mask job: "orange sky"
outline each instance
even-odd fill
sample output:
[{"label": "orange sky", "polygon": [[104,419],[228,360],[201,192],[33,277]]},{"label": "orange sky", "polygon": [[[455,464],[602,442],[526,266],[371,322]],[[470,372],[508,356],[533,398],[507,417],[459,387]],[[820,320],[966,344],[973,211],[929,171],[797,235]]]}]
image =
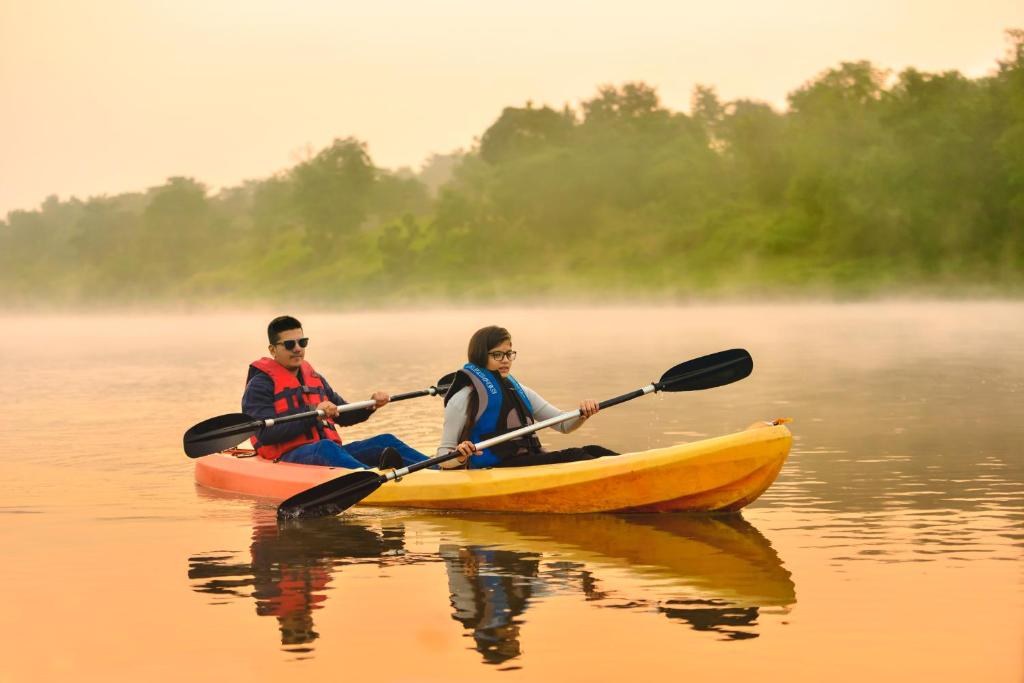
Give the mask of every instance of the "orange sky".
[{"label": "orange sky", "polygon": [[1019,0],[863,0],[855,4],[817,0],[716,0],[700,4],[675,0],[521,0],[516,3],[461,0],[351,2],[344,0],[244,0],[0,0],[0,216],[16,208],[34,208],[48,194],[83,197],[143,189],[174,175],[189,175],[216,188],[268,175],[292,165],[309,149],[317,150],[335,137],[354,136],[366,142],[378,166],[418,166],[431,153],[469,147],[505,106],[532,101],[560,106],[590,97],[599,84],[642,80],[657,87],[666,105],[686,111],[694,84],[713,84],[724,99],[748,97],[783,105],[786,93],[824,69],[844,60],[867,59],[887,68],[956,69],[973,76],[985,74],[1006,51],[1005,28],[1024,27],[1024,3]]}]

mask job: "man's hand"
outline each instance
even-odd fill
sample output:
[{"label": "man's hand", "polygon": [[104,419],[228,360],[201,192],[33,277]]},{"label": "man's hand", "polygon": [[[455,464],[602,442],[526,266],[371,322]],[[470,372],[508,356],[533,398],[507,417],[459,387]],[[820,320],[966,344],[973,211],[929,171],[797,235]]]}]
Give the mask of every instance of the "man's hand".
[{"label": "man's hand", "polygon": [[324,401],[317,405],[316,409],[319,411],[323,411],[326,417],[333,418],[338,415],[338,407],[333,403],[329,401]]},{"label": "man's hand", "polygon": [[370,398],[375,401],[376,405],[374,406],[374,410],[378,409],[382,407],[387,404],[390,400],[390,395],[382,391],[377,391],[372,394]]}]

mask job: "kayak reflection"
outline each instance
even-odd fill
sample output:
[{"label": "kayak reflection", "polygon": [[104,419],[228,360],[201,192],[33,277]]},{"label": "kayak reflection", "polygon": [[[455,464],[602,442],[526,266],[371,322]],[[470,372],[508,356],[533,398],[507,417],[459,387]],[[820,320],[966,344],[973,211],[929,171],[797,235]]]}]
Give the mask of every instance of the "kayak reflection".
[{"label": "kayak reflection", "polygon": [[784,611],[796,602],[795,585],[768,540],[741,516],[701,517],[678,515],[534,515],[482,514],[478,515],[435,515],[416,519],[472,544],[443,544],[440,552],[446,563],[455,618],[470,630],[485,661],[499,663],[519,654],[520,616],[532,601],[556,592],[579,591],[596,606],[654,611],[698,629],[736,640],[757,637],[756,623],[764,607]]},{"label": "kayak reflection", "polygon": [[[579,595],[592,607],[646,611],[729,640],[757,638],[758,620],[769,610],[785,612],[796,600],[792,578],[765,537],[739,515],[719,517],[676,515],[529,515],[470,513],[454,514],[348,515],[278,524],[272,509],[256,508],[252,539],[248,550],[198,553],[189,558],[188,576],[195,591],[213,596],[215,603],[254,599],[257,615],[276,618],[283,648],[310,657],[319,634],[314,623],[315,610],[325,607],[330,582],[341,580],[345,566],[368,563],[379,567],[443,562],[452,618],[462,626],[484,663],[497,665],[522,656],[521,634],[527,609],[554,596]],[[407,538],[415,538],[414,551],[408,548]]]}]

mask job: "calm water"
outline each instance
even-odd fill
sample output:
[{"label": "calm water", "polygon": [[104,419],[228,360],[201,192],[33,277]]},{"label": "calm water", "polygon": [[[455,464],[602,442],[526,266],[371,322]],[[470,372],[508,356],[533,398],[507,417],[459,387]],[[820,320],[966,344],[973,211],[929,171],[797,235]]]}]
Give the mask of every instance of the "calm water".
[{"label": "calm water", "polygon": [[[603,412],[575,435],[542,434],[550,448],[596,442],[624,452],[728,433],[765,417],[793,417],[794,449],[776,484],[738,517],[444,514],[364,508],[337,518],[278,527],[269,503],[198,489],[180,443],[183,430],[206,417],[237,410],[247,362],[263,353],[262,330],[274,311],[219,315],[3,316],[0,322],[7,350],[0,358],[7,400],[0,421],[3,564],[0,681],[178,679],[186,669],[190,680],[284,680],[290,676],[385,681],[616,681],[686,677],[800,681],[839,680],[1020,681],[1024,672],[1024,586],[1021,581],[1024,505],[1024,305],[1012,303],[746,306],[323,314],[298,312],[312,341],[308,357],[349,400],[361,400],[377,387],[394,393],[426,387],[461,363],[468,334],[483,324],[504,324],[515,336],[517,376],[559,406],[570,407],[583,397],[607,398],[641,386],[682,360],[738,345],[750,349],[755,374],[741,383],[709,391],[646,397]],[[425,398],[391,406],[345,435],[350,440],[389,430],[424,450],[433,449],[440,432],[441,401]]]}]

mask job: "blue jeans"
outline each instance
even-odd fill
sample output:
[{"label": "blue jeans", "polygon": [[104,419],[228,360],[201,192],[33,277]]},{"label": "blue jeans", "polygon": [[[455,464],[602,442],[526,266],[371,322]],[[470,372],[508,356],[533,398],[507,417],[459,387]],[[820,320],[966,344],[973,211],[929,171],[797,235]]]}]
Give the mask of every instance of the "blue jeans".
[{"label": "blue jeans", "polygon": [[391,434],[382,434],[370,438],[341,445],[329,440],[322,440],[302,445],[283,455],[280,460],[284,462],[345,468],[350,469],[363,469],[377,466],[382,452],[386,447],[392,447],[399,453],[405,466],[428,459],[428,457],[412,448]]}]

